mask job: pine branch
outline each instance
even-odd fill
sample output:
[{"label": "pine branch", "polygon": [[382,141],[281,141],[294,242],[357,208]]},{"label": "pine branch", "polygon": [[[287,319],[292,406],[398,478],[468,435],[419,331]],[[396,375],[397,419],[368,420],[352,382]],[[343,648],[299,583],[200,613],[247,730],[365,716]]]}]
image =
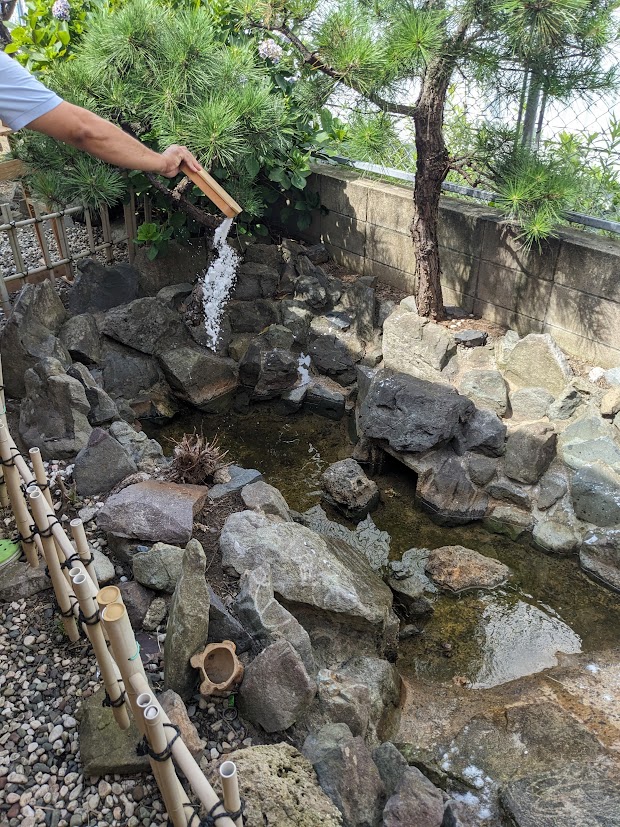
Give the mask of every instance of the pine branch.
[{"label": "pine branch", "polygon": [[156,176],[151,173],[146,173],[146,177],[155,188],[177,209],[185,213],[201,225],[215,230],[221,223],[222,219],[201,210],[193,204],[184,196],[177,192],[178,188],[171,190]]}]

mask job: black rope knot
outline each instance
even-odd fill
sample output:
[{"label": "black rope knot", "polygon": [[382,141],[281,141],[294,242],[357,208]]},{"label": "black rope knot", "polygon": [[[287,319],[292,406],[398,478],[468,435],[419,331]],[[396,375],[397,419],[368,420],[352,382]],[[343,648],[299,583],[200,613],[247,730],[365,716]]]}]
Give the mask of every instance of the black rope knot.
[{"label": "black rope knot", "polygon": [[54,518],[54,520],[48,524],[48,528],[39,531],[40,536],[43,537],[48,538],[53,536],[53,530],[52,530],[55,525],[60,525],[60,522]]},{"label": "black rope knot", "polygon": [[100,622],[99,611],[97,610],[89,616],[85,616],[81,608],[78,615],[79,621],[87,626],[91,626],[95,625]]},{"label": "black rope knot", "polygon": [[[233,822],[245,813],[245,801],[242,797],[239,809],[235,812],[227,811],[222,803],[219,801],[210,809],[205,818],[201,820],[196,812],[194,813],[190,822],[190,827],[217,827],[218,820],[225,818],[230,818]],[[223,812],[215,814],[215,810],[222,808]]]},{"label": "black rope knot", "polygon": [[180,731],[178,727],[172,724],[164,723],[163,726],[168,728],[174,730],[175,734],[162,752],[158,753],[154,752],[150,746],[145,735],[137,748],[138,755],[147,755],[154,760],[158,762],[164,762],[172,757],[172,747],[175,742],[180,736]]},{"label": "black rope knot", "polygon": [[61,569],[69,569],[73,568],[74,562],[79,562],[81,559],[78,553],[75,553],[69,557],[63,562],[59,565]]},{"label": "black rope knot", "polygon": [[105,697],[102,703],[102,707],[117,708],[121,707],[125,703],[125,699],[126,695],[124,689],[116,700],[112,700],[106,689],[105,693]]}]

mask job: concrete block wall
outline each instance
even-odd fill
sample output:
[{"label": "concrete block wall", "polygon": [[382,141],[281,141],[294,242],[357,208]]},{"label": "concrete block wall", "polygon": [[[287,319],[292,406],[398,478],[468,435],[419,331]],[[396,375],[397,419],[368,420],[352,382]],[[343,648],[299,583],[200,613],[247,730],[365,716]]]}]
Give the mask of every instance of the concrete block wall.
[{"label": "concrete block wall", "polygon": [[[457,305],[484,318],[517,330],[521,334],[549,331],[565,351],[606,368],[620,365],[620,242],[578,231],[564,230],[544,244],[542,253],[523,250],[514,234],[495,210],[444,197],[440,211],[439,234],[442,260],[444,300],[447,305]],[[412,216],[412,188],[375,181],[348,170],[320,165],[308,180],[308,187],[319,194],[327,214],[314,213],[311,226],[303,235],[310,240],[323,241],[336,261],[355,272],[372,276],[410,294],[415,294],[415,260],[409,229]]]}]

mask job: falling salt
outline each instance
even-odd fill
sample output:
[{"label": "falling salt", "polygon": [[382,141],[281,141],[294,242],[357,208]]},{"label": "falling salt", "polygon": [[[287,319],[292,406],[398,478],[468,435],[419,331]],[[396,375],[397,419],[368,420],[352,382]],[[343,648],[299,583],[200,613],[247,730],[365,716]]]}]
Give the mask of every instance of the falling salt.
[{"label": "falling salt", "polygon": [[215,231],[213,243],[217,256],[204,274],[202,287],[205,331],[211,348],[215,350],[219,336],[221,323],[225,304],[236,281],[237,267],[239,263],[239,256],[227,243],[227,238],[231,228],[233,219],[227,217]]},{"label": "falling salt", "polygon": [[304,386],[310,382],[310,377],[309,370],[311,359],[309,355],[304,355],[302,352],[299,357],[298,365],[298,369],[299,381],[300,386]]},{"label": "falling salt", "polygon": [[585,669],[593,674],[595,674],[599,672],[599,668],[596,664],[592,663],[587,665],[586,665]]}]

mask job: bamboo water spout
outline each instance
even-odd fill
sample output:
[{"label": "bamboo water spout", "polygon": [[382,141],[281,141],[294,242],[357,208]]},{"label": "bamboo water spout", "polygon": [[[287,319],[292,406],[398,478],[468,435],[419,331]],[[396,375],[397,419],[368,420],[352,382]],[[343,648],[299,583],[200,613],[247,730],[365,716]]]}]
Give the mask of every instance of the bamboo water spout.
[{"label": "bamboo water spout", "polygon": [[233,218],[242,212],[242,208],[223,188],[211,175],[204,170],[197,172],[192,171],[184,162],[181,166],[181,172],[193,182],[228,218]]}]

